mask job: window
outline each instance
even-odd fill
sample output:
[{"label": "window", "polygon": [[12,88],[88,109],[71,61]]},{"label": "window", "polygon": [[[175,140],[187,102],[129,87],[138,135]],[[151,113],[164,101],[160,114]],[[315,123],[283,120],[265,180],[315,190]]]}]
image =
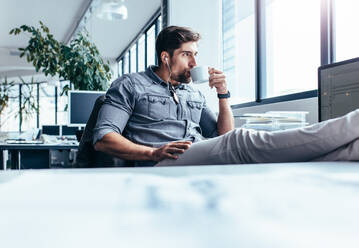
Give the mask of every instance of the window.
[{"label": "window", "polygon": [[8,105],[3,111],[0,117],[0,123],[1,131],[19,131],[19,118],[18,114],[19,108],[19,85],[18,85],[11,87],[9,93],[9,98]]},{"label": "window", "polygon": [[157,20],[157,27],[156,34],[158,34],[158,30],[162,28],[162,16],[159,16]]},{"label": "window", "polygon": [[138,61],[139,71],[144,71],[145,69],[145,36],[143,33],[140,38],[138,42]]},{"label": "window", "polygon": [[[36,103],[37,97],[37,88],[36,84],[23,84],[22,86],[21,84],[21,89],[22,105],[27,109],[29,109],[29,105],[33,103],[36,107],[37,105],[37,101]],[[37,122],[36,115],[37,117],[36,111],[29,111],[27,114],[25,110],[22,113],[22,118],[21,130],[23,131],[38,127],[37,126]],[[24,100],[25,96],[27,99],[26,103]]]},{"label": "window", "polygon": [[51,125],[55,124],[55,87],[47,84],[46,83],[44,84],[40,84],[40,90],[39,94],[40,106],[39,113],[40,111],[40,127],[43,125]]},{"label": "window", "polygon": [[130,71],[131,73],[136,72],[137,72],[137,53],[136,44],[134,44],[130,50],[131,62]]},{"label": "window", "polygon": [[[262,102],[277,101],[286,99],[315,96],[317,87],[317,69],[328,56],[329,52],[324,49],[325,37],[329,40],[331,33],[327,31],[331,22],[323,22],[328,18],[332,19],[331,12],[333,5],[329,4],[332,0],[222,0],[222,29],[223,51],[223,69],[227,77],[228,87],[232,94],[231,105],[246,103],[237,107],[255,105]],[[349,8],[349,0],[342,1],[336,0]],[[348,37],[342,37],[344,46],[348,46]],[[349,22],[341,25],[346,27],[350,26]],[[358,19],[351,19],[353,24]],[[348,12],[343,10],[343,14]],[[339,13],[336,18],[340,18]],[[337,30],[339,26],[337,21]]]},{"label": "window", "polygon": [[263,97],[271,97],[317,89],[317,69],[320,65],[320,0],[272,0],[267,2],[265,13],[266,66],[266,85]]},{"label": "window", "polygon": [[150,29],[147,32],[147,66],[156,64],[155,57],[155,25],[152,25]]},{"label": "window", "polygon": [[68,104],[68,96],[64,94],[61,96],[62,91],[64,86],[69,84],[71,82],[67,81],[61,81],[59,84],[57,92],[58,96],[57,97],[57,124],[62,125],[68,125],[68,110],[67,112]]},{"label": "window", "polygon": [[17,84],[10,88],[9,95],[10,98],[7,106],[2,112],[0,120],[1,124],[1,131],[20,131],[19,102],[20,96],[22,104],[25,104],[24,99],[30,100],[31,104],[39,107],[39,111],[38,113],[27,105],[26,109],[32,112],[22,112],[22,120],[21,131],[24,131],[42,126],[43,125],[53,125],[58,124],[63,125],[67,125],[68,121],[68,112],[65,110],[68,103],[68,98],[66,95],[60,96],[64,86],[70,83],[67,81],[60,81],[57,86],[48,84],[48,82],[36,82],[31,79],[31,82],[25,80],[25,83],[21,85],[21,92],[19,88],[21,84]]},{"label": "window", "polygon": [[356,25],[355,24],[359,22],[358,9],[359,11],[359,2],[351,0],[336,0],[335,3],[335,29],[336,37],[335,35],[336,45],[336,61],[340,61],[350,59],[355,57],[359,57],[359,33],[356,29]]},{"label": "window", "polygon": [[[125,49],[117,59],[119,68],[119,76],[131,72],[136,72],[144,71],[147,66],[156,64],[155,40],[160,30],[162,23],[160,12],[158,12],[149,23],[145,25],[144,31],[138,34],[136,39]],[[130,64],[130,69],[128,68]]]},{"label": "window", "polygon": [[124,58],[123,63],[123,73],[125,74],[129,73],[129,52],[127,52]]},{"label": "window", "polygon": [[120,60],[118,63],[118,69],[119,67],[118,76],[121,76],[123,73],[123,69],[122,71],[123,67],[123,60]]},{"label": "window", "polygon": [[230,99],[231,104],[255,101],[255,37],[254,0],[223,0],[223,66],[226,76],[228,84],[228,88],[232,95]]}]

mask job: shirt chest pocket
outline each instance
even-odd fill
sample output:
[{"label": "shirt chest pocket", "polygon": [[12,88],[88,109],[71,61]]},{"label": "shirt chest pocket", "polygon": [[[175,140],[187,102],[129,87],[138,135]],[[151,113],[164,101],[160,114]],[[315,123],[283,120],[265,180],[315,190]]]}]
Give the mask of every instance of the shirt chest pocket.
[{"label": "shirt chest pocket", "polygon": [[168,119],[170,116],[170,97],[168,96],[148,95],[148,109],[149,117],[160,120],[164,119]]},{"label": "shirt chest pocket", "polygon": [[203,103],[198,101],[187,101],[187,105],[189,109],[191,117],[191,118],[193,122],[198,124],[200,122],[201,114],[203,106]]}]

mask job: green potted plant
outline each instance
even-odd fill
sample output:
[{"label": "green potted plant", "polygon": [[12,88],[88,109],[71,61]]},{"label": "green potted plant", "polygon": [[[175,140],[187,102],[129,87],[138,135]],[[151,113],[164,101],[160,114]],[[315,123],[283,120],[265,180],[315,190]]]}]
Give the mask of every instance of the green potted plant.
[{"label": "green potted plant", "polygon": [[[33,64],[37,72],[41,70],[45,75],[58,76],[62,79],[70,81],[74,88],[80,90],[106,90],[108,87],[108,83],[111,78],[110,68],[107,62],[103,61],[96,46],[90,40],[87,31],[80,32],[68,45],[56,40],[50,32],[48,27],[40,21],[40,28],[36,28],[32,26],[23,25],[11,30],[9,34],[16,35],[25,32],[30,34],[30,38],[27,46],[23,48],[18,48],[21,52],[20,57],[26,56],[27,61]],[[70,89],[70,85],[66,85],[63,89],[62,95]]]}]

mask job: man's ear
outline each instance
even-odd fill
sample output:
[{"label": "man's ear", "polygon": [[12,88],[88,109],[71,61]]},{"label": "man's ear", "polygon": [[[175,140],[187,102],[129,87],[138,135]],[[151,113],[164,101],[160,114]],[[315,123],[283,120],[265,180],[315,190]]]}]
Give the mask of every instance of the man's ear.
[{"label": "man's ear", "polygon": [[161,54],[161,59],[162,63],[166,64],[166,62],[167,64],[169,60],[169,56],[168,52],[164,51],[162,51]]}]

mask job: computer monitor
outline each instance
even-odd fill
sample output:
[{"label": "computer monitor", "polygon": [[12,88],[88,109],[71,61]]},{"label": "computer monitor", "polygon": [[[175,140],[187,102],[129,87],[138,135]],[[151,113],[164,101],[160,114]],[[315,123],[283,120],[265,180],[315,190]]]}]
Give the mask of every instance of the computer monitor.
[{"label": "computer monitor", "polygon": [[80,129],[76,126],[69,126],[63,125],[62,128],[62,135],[65,136],[72,135],[70,136],[75,136],[77,131]]},{"label": "computer monitor", "polygon": [[71,126],[85,126],[88,120],[94,105],[97,98],[105,94],[105,92],[103,91],[69,91],[68,97],[69,101],[68,108],[69,118],[68,125]]},{"label": "computer monitor", "polygon": [[319,115],[319,121],[322,121],[342,116],[358,108],[359,108],[359,58],[352,59],[319,67],[318,72],[318,103],[319,107],[318,111]]},{"label": "computer monitor", "polygon": [[60,126],[58,125],[43,125],[42,128],[42,134],[58,136],[60,135]]}]

